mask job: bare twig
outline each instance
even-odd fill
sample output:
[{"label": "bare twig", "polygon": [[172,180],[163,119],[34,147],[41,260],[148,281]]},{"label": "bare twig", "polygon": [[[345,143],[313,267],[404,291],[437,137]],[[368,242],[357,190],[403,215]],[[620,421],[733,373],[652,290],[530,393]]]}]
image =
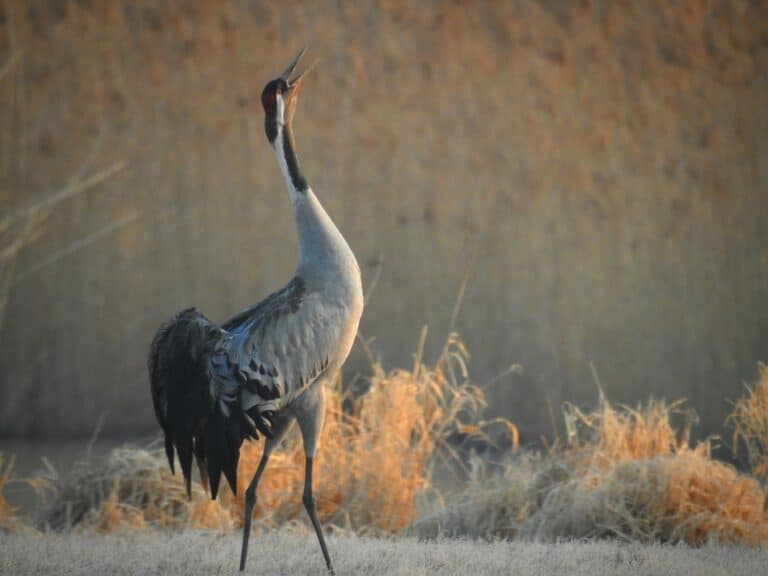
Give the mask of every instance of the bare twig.
[{"label": "bare twig", "polygon": [[0,221],[0,233],[23,218],[27,218],[45,209],[51,208],[55,205],[95,186],[124,170],[128,164],[123,161],[115,163],[108,167],[83,180],[76,180],[61,190],[56,192],[37,202],[28,206],[12,215],[8,216]]},{"label": "bare twig", "polygon": [[104,410],[100,415],[97,421],[96,425],[87,445],[86,450],[86,458],[90,458],[92,454],[93,447],[103,428],[106,418],[108,411]]},{"label": "bare twig", "polygon": [[373,293],[376,287],[381,276],[382,271],[383,267],[383,256],[381,252],[380,252],[377,259],[377,263],[375,271],[373,276],[364,292],[364,302],[368,305],[371,299]]},{"label": "bare twig", "polygon": [[455,328],[455,324],[462,306],[466,288],[469,277],[470,268],[468,267],[461,282],[450,318],[449,330],[449,334],[453,333]]},{"label": "bare twig", "polygon": [[72,254],[125,226],[131,223],[139,217],[140,211],[134,211],[128,215],[112,222],[106,226],[70,244],[64,248],[51,254],[41,262],[16,275],[11,285],[15,285],[21,282],[29,276],[57,262],[63,258]]}]

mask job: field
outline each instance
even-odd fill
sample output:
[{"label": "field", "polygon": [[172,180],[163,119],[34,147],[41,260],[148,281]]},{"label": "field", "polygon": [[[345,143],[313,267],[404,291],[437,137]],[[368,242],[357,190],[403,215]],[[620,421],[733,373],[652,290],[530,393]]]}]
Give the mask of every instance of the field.
[{"label": "field", "polygon": [[[191,500],[164,458],[147,388],[146,347],[161,320],[192,304],[217,321],[257,301],[292,277],[296,239],[285,191],[264,134],[260,89],[303,43],[321,62],[303,89],[295,134],[304,172],[359,259],[365,290],[365,310],[355,346],[337,381],[329,384],[324,432],[314,471],[317,506],[339,574],[758,574],[768,566],[768,369],[766,361],[768,264],[768,33],[767,2],[635,2],[526,0],[482,3],[381,1],[297,3],[224,0],[73,2],[0,0],[0,574],[204,574],[235,573],[244,490],[261,456],[261,442],[243,445],[235,493],[225,486],[214,503],[194,472]],[[305,457],[297,434],[290,434],[272,457],[259,486],[249,571],[261,574],[326,573],[301,500]],[[29,450],[28,439],[38,439],[49,451]]]},{"label": "field", "polygon": [[[589,413],[567,404],[562,410],[566,434],[544,449],[519,448],[517,428],[509,420],[483,420],[484,397],[466,373],[466,351],[460,339],[450,335],[435,367],[421,364],[424,334],[412,369],[386,371],[374,360],[366,391],[353,396],[332,389],[317,484],[318,511],[329,532],[339,574],[511,573],[516,574],[754,574],[768,562],[768,519],[765,487],[768,420],[768,370],[761,365],[761,378],[733,405],[727,428],[732,434],[734,454],[742,454],[749,469],[741,471],[711,457],[710,443],[690,441],[691,416],[682,403],[649,402],[636,408],[614,406],[600,392],[598,408]],[[161,452],[123,445],[102,456],[81,459],[69,472],[41,474],[25,479],[39,490],[42,500],[32,517],[19,517],[1,496],[13,473],[13,460],[0,461],[0,528],[7,532],[0,543],[0,571],[10,574],[112,573],[117,574],[224,574],[235,571],[242,513],[242,495],[225,491],[218,503],[208,500],[201,486],[195,482],[192,501],[187,501],[179,476],[171,476]],[[251,549],[251,567],[259,573],[324,573],[323,563],[299,500],[302,473],[300,444],[294,435],[276,452],[260,487],[256,515],[257,545]],[[244,446],[239,482],[242,487],[259,457],[259,444]],[[394,414],[387,399],[394,398],[400,411]]]},{"label": "field", "polygon": [[[666,574],[706,576],[754,576],[762,573],[768,563],[767,551],[730,547],[703,547],[646,545],[609,542],[567,542],[552,544],[525,542],[474,542],[466,540],[442,540],[424,543],[411,538],[377,539],[348,535],[335,535],[328,540],[338,574],[401,575],[454,574],[480,576],[500,574],[566,576],[630,575],[635,576]],[[240,544],[238,536],[199,532],[186,532],[182,534],[156,533],[131,533],[115,535],[47,535],[43,537],[14,535],[0,539],[0,574],[22,576],[35,574],[62,575],[68,574],[157,575],[185,575],[238,574],[236,565]],[[247,574],[327,574],[313,534],[284,530],[258,535],[254,542]]]}]

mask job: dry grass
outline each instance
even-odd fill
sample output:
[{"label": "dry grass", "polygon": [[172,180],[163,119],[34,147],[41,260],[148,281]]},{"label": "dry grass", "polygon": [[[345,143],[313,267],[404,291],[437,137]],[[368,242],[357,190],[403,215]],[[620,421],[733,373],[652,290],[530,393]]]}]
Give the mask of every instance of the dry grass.
[{"label": "dry grass", "polygon": [[768,517],[764,510],[767,495],[755,479],[711,458],[708,441],[691,448],[688,438],[688,424],[678,433],[670,421],[681,405],[652,401],[643,408],[613,407],[602,395],[598,411],[586,414],[572,406],[566,406],[564,413],[568,435],[566,447],[539,458],[526,457],[509,463],[502,472],[488,478],[479,466],[466,492],[455,497],[457,504],[423,519],[415,527],[416,533],[426,536],[442,533],[471,535],[478,537],[517,537],[552,540],[562,538],[618,538],[629,541],[684,542],[691,545],[700,545],[708,541],[766,546],[768,542]]},{"label": "dry grass", "polygon": [[[486,424],[480,413],[485,404],[482,391],[469,382],[465,362],[468,356],[462,343],[455,335],[449,336],[434,369],[422,364],[422,352],[426,333],[425,329],[411,370],[398,369],[387,373],[378,361],[372,360],[372,375],[368,391],[351,401],[354,408],[348,412],[342,411],[343,394],[337,389],[330,391],[316,481],[317,509],[322,520],[344,527],[354,527],[358,530],[391,533],[401,532],[416,516],[416,496],[432,485],[433,457],[450,453],[445,438],[457,431],[482,435]],[[305,514],[300,500],[304,471],[304,457],[300,440],[295,433],[271,459],[260,484],[258,515],[271,524],[279,524]],[[247,486],[261,456],[262,443],[245,445],[238,475],[239,486]],[[514,441],[517,431],[511,423],[505,423]],[[235,509],[241,510],[242,493]]]},{"label": "dry grass", "polygon": [[[483,437],[486,425],[501,425],[509,434],[512,445],[516,446],[517,429],[505,420],[483,421],[480,412],[485,405],[482,391],[469,382],[466,364],[468,355],[459,338],[450,335],[433,369],[422,363],[422,352],[427,330],[423,331],[412,369],[387,372],[373,359],[369,390],[356,398],[345,398],[338,388],[330,390],[321,450],[318,458],[315,483],[318,514],[324,522],[366,533],[399,533],[415,520],[417,496],[432,486],[434,465],[440,457],[453,458],[452,449],[445,441],[452,433]],[[114,451],[103,465],[89,461],[79,462],[70,478],[54,478],[40,484],[41,490],[55,493],[51,503],[43,508],[39,523],[55,528],[81,527],[103,531],[153,526],[227,528],[242,523],[243,488],[248,484],[261,456],[261,442],[244,445],[238,475],[239,495],[223,490],[220,503],[208,501],[199,485],[195,483],[192,504],[187,503],[180,480],[172,476],[159,453],[127,448]],[[305,516],[301,498],[304,473],[304,456],[299,434],[290,434],[272,457],[261,481],[256,516],[264,526],[280,525]],[[345,399],[352,404],[352,411],[341,410]]]},{"label": "dry grass", "polygon": [[768,366],[761,363],[759,367],[760,379],[754,387],[747,387],[747,393],[736,401],[732,412],[726,422],[733,426],[733,452],[738,454],[740,443],[745,447],[748,461],[753,473],[765,483],[768,479]]},{"label": "dry grass", "polygon": [[[491,539],[617,538],[625,541],[744,544],[754,546],[768,545],[768,517],[765,512],[766,494],[757,480],[711,458],[709,441],[691,445],[689,430],[695,417],[679,403],[652,401],[639,409],[613,405],[600,393],[598,409],[590,413],[566,403],[563,411],[566,435],[546,453],[508,451],[507,460],[491,474],[489,460],[471,456],[468,468],[446,439],[457,434],[484,437],[489,422],[482,420],[483,393],[468,380],[466,347],[453,335],[449,337],[433,369],[421,361],[426,330],[421,338],[412,369],[387,372],[374,360],[368,391],[354,398],[344,398],[339,389],[331,390],[316,481],[318,511],[324,523],[365,534],[399,534],[407,529],[419,536],[455,535]],[[135,449],[115,450],[103,464],[80,462],[69,479],[37,480],[42,487],[55,487],[55,499],[41,511],[41,523],[54,528],[78,527],[91,531],[142,529],[148,526],[229,529],[241,524],[242,493],[236,497],[225,489],[220,502],[210,502],[196,483],[192,503],[186,500],[180,479],[170,475],[161,454]],[[300,498],[304,472],[302,447],[298,434],[289,435],[268,465],[259,488],[258,522],[263,529],[306,520]],[[433,476],[437,465],[447,463],[469,476],[464,488],[453,494],[438,491]],[[261,457],[261,443],[244,446],[238,481],[242,491]],[[737,413],[754,414],[758,388],[737,404]],[[510,422],[502,421],[514,449],[518,432]],[[431,511],[417,510],[417,503]]]},{"label": "dry grass", "polygon": [[88,531],[110,532],[131,529],[142,529],[150,525],[158,527],[227,529],[233,527],[234,523],[228,511],[206,497],[200,485],[195,485],[192,502],[188,502],[181,479],[171,475],[160,453],[135,448],[125,447],[114,450],[103,462],[87,459],[75,464],[71,474],[65,477],[58,477],[52,469],[49,477],[32,479],[34,485],[48,502],[43,504],[38,514],[37,522],[42,528],[67,529],[74,527]]},{"label": "dry grass", "polygon": [[8,504],[3,494],[4,488],[9,481],[14,465],[14,459],[13,457],[6,463],[2,453],[0,453],[0,531],[9,531],[14,527],[15,521],[15,509]]}]

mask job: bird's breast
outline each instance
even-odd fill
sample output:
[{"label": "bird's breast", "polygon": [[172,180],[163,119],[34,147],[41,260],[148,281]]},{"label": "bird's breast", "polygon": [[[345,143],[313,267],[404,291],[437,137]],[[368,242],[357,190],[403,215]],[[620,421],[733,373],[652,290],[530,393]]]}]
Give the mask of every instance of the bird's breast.
[{"label": "bird's breast", "polygon": [[331,290],[328,296],[329,308],[334,309],[336,314],[338,330],[336,353],[331,363],[334,373],[338,370],[347,358],[354,343],[363,309],[363,293],[359,273],[358,271],[355,277],[348,278],[345,282],[340,282]]}]

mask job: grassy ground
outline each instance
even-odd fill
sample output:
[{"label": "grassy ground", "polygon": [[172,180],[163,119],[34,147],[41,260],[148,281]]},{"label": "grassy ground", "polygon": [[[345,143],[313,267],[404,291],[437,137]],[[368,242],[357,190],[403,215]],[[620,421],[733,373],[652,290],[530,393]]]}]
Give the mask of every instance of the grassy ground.
[{"label": "grassy ground", "polygon": [[[752,471],[741,471],[712,458],[709,441],[694,445],[690,440],[691,419],[680,403],[651,402],[637,408],[614,406],[601,394],[597,409],[588,413],[568,404],[562,409],[567,434],[546,451],[519,450],[515,426],[481,419],[482,393],[467,380],[464,347],[451,337],[436,367],[423,366],[418,352],[414,369],[387,372],[375,363],[369,389],[344,413],[338,391],[332,391],[317,487],[318,511],[331,537],[330,546],[339,574],[647,574],[744,575],[763,574],[768,563],[768,509],[764,484],[768,436],[768,368],[761,371],[762,379],[735,403],[730,423],[736,447],[741,445]],[[189,502],[178,475],[171,476],[163,453],[122,446],[104,455],[77,461],[68,474],[49,473],[25,479],[40,491],[41,503],[33,515],[21,516],[4,498],[3,486],[12,483],[13,459],[0,456],[0,574],[236,574],[242,502],[230,495],[212,503],[196,482]],[[303,467],[298,441],[294,438],[283,443],[262,481],[249,574],[326,574],[315,535],[307,533],[306,515],[299,499]],[[502,426],[510,437],[500,459],[492,460],[491,425]],[[436,462],[454,465],[455,493],[435,481]],[[486,457],[459,455],[467,447],[445,440],[463,435],[484,447]],[[241,487],[258,457],[258,445],[243,447]],[[394,414],[385,400],[394,398],[400,411]]]},{"label": "grassy ground", "polygon": [[[373,539],[344,535],[331,537],[329,545],[339,574],[471,574],[475,576],[490,574],[613,575],[673,574],[751,576],[762,573],[768,563],[768,551],[730,547],[702,547],[621,544],[614,542],[567,542],[555,544],[512,542],[479,543],[462,540],[445,540],[424,543],[411,538]],[[12,534],[0,538],[0,574],[16,575],[37,574],[103,574],[124,575],[185,574],[237,574],[239,535],[188,531],[181,533],[131,532],[109,535],[50,534],[46,535]],[[247,574],[326,574],[322,558],[313,534],[282,530],[257,536],[253,542]]]}]

